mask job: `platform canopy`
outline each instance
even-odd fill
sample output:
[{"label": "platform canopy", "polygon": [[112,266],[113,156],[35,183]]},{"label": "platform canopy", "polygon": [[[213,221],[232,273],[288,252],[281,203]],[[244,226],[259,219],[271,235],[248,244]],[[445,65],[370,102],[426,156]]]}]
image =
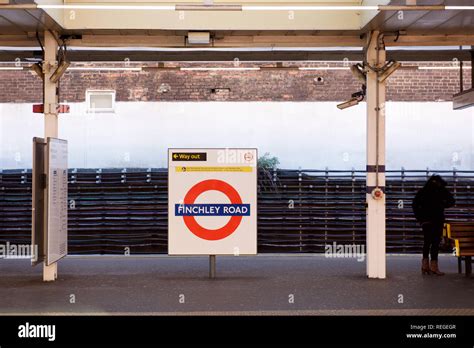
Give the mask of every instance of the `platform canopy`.
[{"label": "platform canopy", "polygon": [[[474,44],[474,7],[471,0],[301,0],[297,1],[283,0],[178,0],[174,1],[146,0],[139,1],[109,0],[94,1],[86,0],[0,0],[0,46],[37,46],[36,31],[53,30],[69,38],[70,46],[103,47],[223,47],[361,47],[366,43],[363,34],[371,30],[387,32],[402,32],[397,40],[387,41],[387,45],[400,46],[453,46]],[[211,38],[209,44],[193,45],[186,39],[189,31],[208,31]],[[417,4],[407,6],[407,2]]]}]

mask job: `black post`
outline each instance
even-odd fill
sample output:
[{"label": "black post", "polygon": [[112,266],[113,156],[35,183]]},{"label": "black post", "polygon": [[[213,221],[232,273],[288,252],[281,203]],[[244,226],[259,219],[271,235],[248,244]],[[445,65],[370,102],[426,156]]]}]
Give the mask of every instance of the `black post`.
[{"label": "black post", "polygon": [[215,279],[216,277],[216,255],[209,255],[209,278],[211,279]]},{"label": "black post", "polygon": [[469,277],[471,275],[472,271],[472,260],[471,256],[467,256],[465,257],[466,269],[466,277]]}]

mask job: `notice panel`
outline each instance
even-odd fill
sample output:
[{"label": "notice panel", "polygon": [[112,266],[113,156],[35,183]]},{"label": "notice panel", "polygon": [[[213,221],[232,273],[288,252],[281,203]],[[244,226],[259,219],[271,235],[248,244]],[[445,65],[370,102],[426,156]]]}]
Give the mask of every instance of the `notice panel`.
[{"label": "notice panel", "polygon": [[45,200],[45,177],[45,150],[46,144],[43,138],[34,137],[33,142],[32,195],[32,254],[31,263],[34,266],[43,262],[45,258],[45,246],[44,242],[45,230],[44,210]]},{"label": "notice panel", "polygon": [[48,198],[47,213],[47,243],[46,264],[49,265],[57,261],[67,255],[67,201],[68,179],[68,166],[67,162],[68,154],[67,141],[53,138],[48,138],[47,147],[47,194]]},{"label": "notice panel", "polygon": [[222,149],[169,149],[168,155],[169,195],[169,255],[255,255],[257,251],[257,149]]}]

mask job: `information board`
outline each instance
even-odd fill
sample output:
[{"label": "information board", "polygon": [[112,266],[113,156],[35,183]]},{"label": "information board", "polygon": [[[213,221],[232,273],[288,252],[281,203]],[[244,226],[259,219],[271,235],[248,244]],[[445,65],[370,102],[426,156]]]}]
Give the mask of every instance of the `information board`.
[{"label": "information board", "polygon": [[257,248],[257,149],[229,149],[168,149],[168,186],[169,255],[256,255]]},{"label": "information board", "polygon": [[68,222],[67,211],[68,170],[68,152],[67,141],[53,138],[48,138],[46,148],[46,157],[47,183],[46,187],[47,195],[47,237],[46,264],[49,265],[57,261],[67,255],[67,226]]},{"label": "information board", "polygon": [[45,179],[45,154],[46,144],[44,139],[37,137],[33,138],[33,143],[32,194],[32,255],[31,259],[32,267],[45,261],[45,244],[44,246],[45,226],[44,212],[45,204],[45,188],[46,184]]}]

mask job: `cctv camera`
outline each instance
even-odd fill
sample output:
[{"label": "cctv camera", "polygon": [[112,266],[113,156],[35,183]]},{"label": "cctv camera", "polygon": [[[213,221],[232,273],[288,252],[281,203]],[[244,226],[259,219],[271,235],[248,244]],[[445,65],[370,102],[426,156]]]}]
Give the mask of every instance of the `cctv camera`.
[{"label": "cctv camera", "polygon": [[354,97],[349,100],[340,104],[337,105],[337,109],[338,108],[341,110],[354,106],[359,104],[360,99],[355,97]]},{"label": "cctv camera", "polygon": [[70,65],[70,62],[64,60],[64,61],[61,62],[58,67],[51,76],[50,79],[51,82],[56,83],[61,77]]},{"label": "cctv camera", "polygon": [[361,90],[352,94],[350,99],[347,101],[336,106],[341,110],[352,106],[358,105],[365,97],[366,93],[366,86],[364,83]]},{"label": "cctv camera", "polygon": [[42,80],[44,77],[43,70],[41,64],[37,63],[36,63],[30,66],[31,71],[32,69]]},{"label": "cctv camera", "polygon": [[353,75],[361,82],[365,84],[366,82],[366,75],[364,71],[362,66],[359,64],[355,64],[350,67],[350,69]]},{"label": "cctv camera", "polygon": [[391,61],[384,66],[383,70],[379,73],[378,77],[378,81],[381,82],[383,82],[401,66],[401,62]]}]

